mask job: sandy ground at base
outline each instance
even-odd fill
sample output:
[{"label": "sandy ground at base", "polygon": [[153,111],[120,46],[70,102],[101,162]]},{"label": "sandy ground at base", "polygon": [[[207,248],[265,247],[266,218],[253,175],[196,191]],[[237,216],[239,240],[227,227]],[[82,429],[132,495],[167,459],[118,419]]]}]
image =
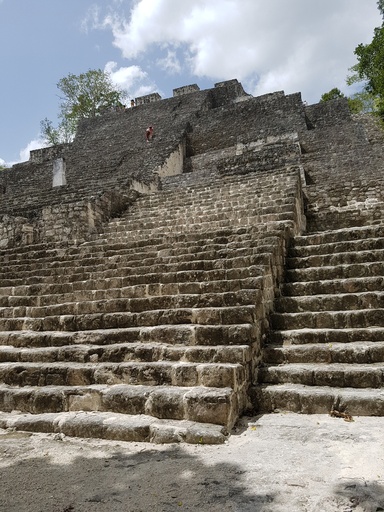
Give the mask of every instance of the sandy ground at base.
[{"label": "sandy ground at base", "polygon": [[216,512],[294,512],[302,511],[325,512],[384,511],[384,418],[356,417],[350,422],[324,415],[308,416],[282,413],[244,419],[224,445],[159,445],[73,438],[51,434],[37,434],[0,430],[0,512],[144,512],[199,511]]}]

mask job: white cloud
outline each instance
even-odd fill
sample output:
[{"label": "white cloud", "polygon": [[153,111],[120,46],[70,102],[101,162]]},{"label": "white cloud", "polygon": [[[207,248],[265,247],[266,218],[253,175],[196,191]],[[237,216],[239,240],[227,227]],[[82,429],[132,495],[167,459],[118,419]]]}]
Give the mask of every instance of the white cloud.
[{"label": "white cloud", "polygon": [[121,50],[123,57],[130,59],[137,58],[155,49],[165,48],[165,56],[154,60],[158,66],[169,73],[180,72],[183,66],[176,56],[175,49],[182,47],[185,52],[183,64],[188,67],[191,74],[216,80],[237,78],[247,84],[256,84],[249,92],[259,94],[279,89],[289,92],[304,91],[311,101],[317,101],[322,93],[336,86],[345,89],[345,80],[349,67],[355,63],[353,49],[361,42],[368,42],[373,36],[373,27],[381,23],[375,0],[325,0],[318,2],[303,0],[292,0],[286,3],[279,0],[195,0],[191,2],[168,0],[136,0],[129,12],[120,9],[101,18],[99,13],[94,19],[94,25],[112,30],[115,46]]},{"label": "white cloud", "polygon": [[88,33],[90,29],[94,28],[98,28],[99,24],[100,11],[99,6],[95,5],[88,9],[87,13],[85,17],[81,23],[81,29],[84,33]]},{"label": "white cloud", "polygon": [[24,162],[28,161],[30,157],[30,151],[48,146],[49,145],[40,139],[34,139],[29,142],[24,148],[20,150],[19,159],[15,161],[6,161],[0,158],[0,165],[4,165],[10,167],[17,163]]},{"label": "white cloud", "polygon": [[[20,153],[20,157],[19,162],[24,162],[29,160],[30,156],[30,151],[48,146],[43,140],[39,139],[34,139],[29,142],[26,147],[21,150]],[[16,163],[15,161],[11,164]]]},{"label": "white cloud", "polygon": [[158,59],[157,61],[157,65],[162,69],[169,72],[171,74],[177,74],[181,72],[182,68],[180,61],[177,56],[176,52],[174,51],[168,50],[166,57],[162,59]]},{"label": "white cloud", "polygon": [[109,61],[105,66],[105,71],[110,74],[113,83],[121,89],[127,91],[130,97],[137,97],[154,92],[157,88],[155,84],[151,82],[146,72],[136,65],[125,67],[118,67],[117,63],[113,61]]}]

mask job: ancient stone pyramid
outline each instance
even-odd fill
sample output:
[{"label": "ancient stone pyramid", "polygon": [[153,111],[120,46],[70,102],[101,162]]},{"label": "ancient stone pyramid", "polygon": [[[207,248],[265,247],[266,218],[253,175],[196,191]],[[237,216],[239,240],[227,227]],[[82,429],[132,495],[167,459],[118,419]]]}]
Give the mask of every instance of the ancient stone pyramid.
[{"label": "ancient stone pyramid", "polygon": [[[31,152],[30,160],[0,173],[0,427],[132,441],[222,443],[241,415],[287,410],[308,413],[335,413],[355,415],[384,415],[384,213],[383,133],[370,115],[352,116],[345,100],[306,106],[299,95],[280,92],[255,98],[247,94],[235,79],[201,92],[196,84],[175,90],[173,98],[162,100],[157,94],[137,99],[136,106],[124,112],[110,112],[81,124],[74,143]],[[154,125],[154,139],[148,143],[145,138],[145,128]]]}]

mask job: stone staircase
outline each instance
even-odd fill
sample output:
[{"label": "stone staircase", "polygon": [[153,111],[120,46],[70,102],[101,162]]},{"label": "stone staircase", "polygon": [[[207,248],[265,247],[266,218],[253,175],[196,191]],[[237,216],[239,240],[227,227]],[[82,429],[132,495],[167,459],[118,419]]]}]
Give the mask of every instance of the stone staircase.
[{"label": "stone staircase", "polygon": [[[109,113],[81,124],[73,144],[33,151],[30,160],[0,174],[0,427],[131,441],[221,443],[243,411],[337,412],[384,415],[383,208],[382,130],[371,116],[351,116],[346,99],[305,106],[299,93],[286,96],[283,91],[254,98],[246,94],[237,81],[228,81],[212,88],[138,106],[124,113]],[[53,172],[58,158],[65,168],[66,185],[53,186]],[[151,145],[145,142],[144,129],[154,124],[156,137]]]},{"label": "stone staircase", "polygon": [[254,388],[253,393],[255,402],[260,411],[286,410],[305,413],[328,413],[334,410],[352,415],[384,415],[384,225],[372,225],[333,230],[295,237],[288,253],[286,279],[281,296],[276,301],[275,310],[271,317],[272,330],[264,350],[264,363],[259,374],[260,387]]},{"label": "stone staircase", "polygon": [[32,245],[1,251],[0,314],[0,427],[133,441],[213,443],[223,442],[240,414],[249,407],[248,389],[260,356],[260,342],[283,272],[286,242],[299,226],[300,175],[295,169],[266,173],[220,177],[214,175],[200,183],[197,176],[194,185],[184,186],[181,175],[178,189],[174,184],[158,193],[142,197],[120,218],[112,220],[102,233],[79,245]]}]

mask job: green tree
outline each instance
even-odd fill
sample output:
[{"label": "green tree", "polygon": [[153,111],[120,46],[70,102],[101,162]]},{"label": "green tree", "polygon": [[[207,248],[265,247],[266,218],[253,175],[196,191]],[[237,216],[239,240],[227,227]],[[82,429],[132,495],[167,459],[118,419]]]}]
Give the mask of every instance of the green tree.
[{"label": "green tree", "polygon": [[354,94],[348,98],[348,102],[351,112],[356,113],[364,112],[365,113],[373,113],[377,112],[377,101],[373,95],[364,90]]},{"label": "green tree", "polygon": [[40,131],[44,139],[48,144],[53,145],[57,145],[63,143],[68,143],[72,141],[76,131],[77,123],[73,119],[67,118],[62,118],[56,129],[53,125],[52,121],[46,118],[40,122]]},{"label": "green tree", "polygon": [[332,88],[329,92],[325,93],[321,96],[320,102],[324,102],[339,99],[347,99],[350,110],[354,113],[367,112],[372,112],[376,110],[376,105],[373,96],[365,91],[358,92],[349,97],[348,97],[337,88]]},{"label": "green tree", "polygon": [[378,0],[377,2],[378,8],[380,12],[384,19],[384,0]]},{"label": "green tree", "polygon": [[333,100],[337,99],[346,98],[346,97],[338,88],[334,88],[329,91],[330,92],[324,93],[321,97],[320,102],[324,102]]},{"label": "green tree", "polygon": [[60,111],[58,117],[60,121],[57,128],[54,127],[52,122],[46,118],[40,122],[41,134],[45,141],[53,145],[61,143],[70,142],[74,137],[80,119],[94,117],[115,106],[121,106],[123,101],[127,95],[125,91],[119,90],[113,84],[109,73],[99,70],[89,70],[85,73],[78,75],[70,74],[58,81],[57,86],[61,93]]},{"label": "green tree", "polygon": [[99,69],[97,70],[90,70],[79,75],[70,74],[59,81],[57,86],[63,94],[61,109],[65,113],[65,117],[77,119],[93,117],[101,113],[105,110],[121,103],[124,92],[116,89],[109,74]]},{"label": "green tree", "polygon": [[[374,104],[376,110],[380,116],[384,117],[384,22],[381,27],[374,28],[374,34],[372,42],[366,45],[360,44],[356,47],[354,52],[358,62],[351,68],[352,74],[347,77],[347,84],[351,85],[355,83],[363,82],[363,90],[370,95]],[[384,0],[379,0],[377,4],[384,20]]]}]

